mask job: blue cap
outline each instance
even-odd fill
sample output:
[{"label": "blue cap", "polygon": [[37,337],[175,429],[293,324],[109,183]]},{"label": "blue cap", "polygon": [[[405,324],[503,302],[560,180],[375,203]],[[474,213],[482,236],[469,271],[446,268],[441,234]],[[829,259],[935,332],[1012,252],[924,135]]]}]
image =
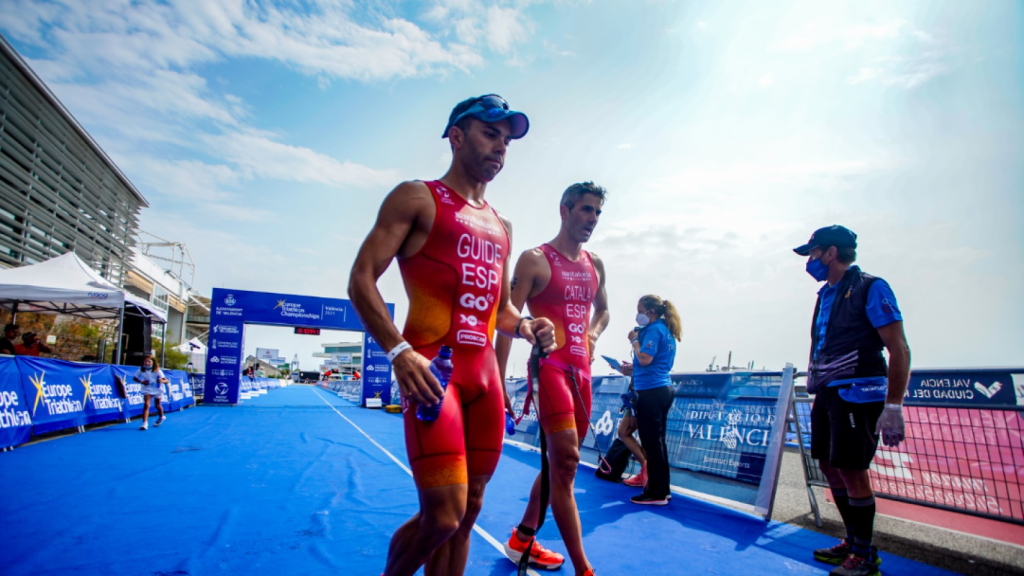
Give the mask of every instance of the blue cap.
[{"label": "blue cap", "polygon": [[798,255],[807,256],[811,250],[817,247],[822,247],[826,248],[832,246],[839,248],[846,247],[857,248],[857,235],[846,227],[839,225],[833,225],[816,230],[806,244],[793,249]]},{"label": "blue cap", "polygon": [[493,94],[489,94],[460,103],[451,113],[442,137],[447,139],[450,128],[466,117],[472,117],[488,123],[498,122],[504,120],[508,120],[511,128],[510,138],[515,139],[522,138],[528,132],[529,126],[528,118],[524,113],[516,111],[510,109],[508,103],[500,96]]}]

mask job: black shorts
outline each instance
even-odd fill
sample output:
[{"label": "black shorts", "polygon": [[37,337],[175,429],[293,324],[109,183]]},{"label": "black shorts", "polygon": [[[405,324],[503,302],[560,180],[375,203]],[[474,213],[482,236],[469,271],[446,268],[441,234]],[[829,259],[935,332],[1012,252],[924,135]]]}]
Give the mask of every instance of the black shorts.
[{"label": "black shorts", "polygon": [[867,470],[870,466],[878,445],[878,438],[875,434],[876,423],[884,408],[884,402],[877,402],[858,404],[845,401],[839,395],[837,387],[823,389],[816,395],[811,412],[811,457],[825,462],[832,468],[851,470]]}]

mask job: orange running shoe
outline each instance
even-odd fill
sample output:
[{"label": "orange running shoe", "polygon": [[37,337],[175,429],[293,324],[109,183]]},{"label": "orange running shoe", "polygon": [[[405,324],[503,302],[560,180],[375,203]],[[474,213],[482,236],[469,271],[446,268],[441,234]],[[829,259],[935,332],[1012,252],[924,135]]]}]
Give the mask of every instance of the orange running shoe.
[{"label": "orange running shoe", "polygon": [[647,469],[647,465],[645,461],[639,474],[636,475],[623,481],[623,484],[633,487],[645,487],[648,479]]},{"label": "orange running shoe", "polygon": [[518,564],[531,540],[534,542],[528,564],[533,567],[545,570],[555,570],[560,568],[564,562],[564,556],[545,548],[535,541],[534,536],[524,543],[519,539],[515,527],[508,541],[504,546],[505,552],[509,559]]},{"label": "orange running shoe", "polygon": [[595,576],[596,574],[595,570],[593,568],[589,568],[584,574],[584,576]]}]

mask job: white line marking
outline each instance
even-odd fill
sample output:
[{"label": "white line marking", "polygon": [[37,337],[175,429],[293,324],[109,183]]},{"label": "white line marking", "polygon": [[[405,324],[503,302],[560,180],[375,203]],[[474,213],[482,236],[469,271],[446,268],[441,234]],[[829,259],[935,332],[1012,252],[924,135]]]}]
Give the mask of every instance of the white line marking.
[{"label": "white line marking", "polygon": [[[411,470],[397,458],[357,425],[337,410],[335,406],[330,404],[315,388],[309,388],[337,414],[352,426],[375,446],[383,452],[403,470],[411,477],[412,475]],[[473,530],[482,537],[497,550],[499,551],[502,556],[506,556],[503,544],[496,539],[477,524],[474,524]],[[532,569],[528,569],[527,572],[530,576],[540,576],[537,572]]]}]

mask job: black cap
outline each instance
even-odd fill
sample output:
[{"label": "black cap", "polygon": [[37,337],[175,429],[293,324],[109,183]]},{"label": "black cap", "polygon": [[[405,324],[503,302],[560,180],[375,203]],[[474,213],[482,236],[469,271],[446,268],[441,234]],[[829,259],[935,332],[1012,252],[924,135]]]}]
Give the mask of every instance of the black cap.
[{"label": "black cap", "polygon": [[857,248],[857,235],[846,227],[839,225],[833,225],[816,230],[806,244],[793,249],[796,254],[803,256],[807,256],[811,250],[817,247],[826,247],[835,246],[838,248],[846,247]]},{"label": "black cap", "polygon": [[12,330],[18,330],[20,329],[18,325],[14,324],[6,324],[4,328],[4,332]]}]

